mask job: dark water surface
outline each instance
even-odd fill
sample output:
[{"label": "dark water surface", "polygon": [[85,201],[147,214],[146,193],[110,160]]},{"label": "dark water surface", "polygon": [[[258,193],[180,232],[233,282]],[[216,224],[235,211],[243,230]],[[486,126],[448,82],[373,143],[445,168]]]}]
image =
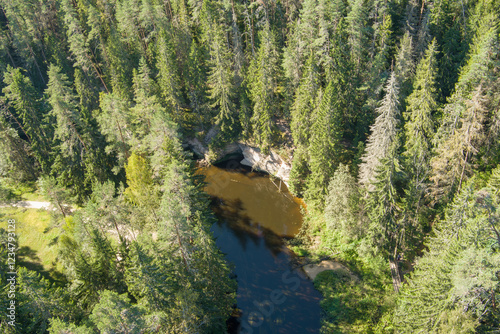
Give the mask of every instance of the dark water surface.
[{"label": "dark water surface", "polygon": [[312,282],[306,278],[301,270],[293,270],[290,261],[292,254],[283,246],[283,237],[293,237],[300,228],[302,221],[300,210],[302,202],[290,194],[284,184],[280,185],[280,181],[272,181],[268,176],[239,169],[229,170],[212,166],[207,168],[200,168],[199,172],[205,175],[207,184],[206,190],[212,197],[212,206],[219,220],[212,228],[218,246],[226,256],[227,260],[235,265],[234,272],[237,276],[238,287],[237,296],[237,307],[242,310],[238,328],[234,333],[258,333],[265,334],[272,333],[295,334],[318,333],[320,326],[320,293],[314,289]]}]

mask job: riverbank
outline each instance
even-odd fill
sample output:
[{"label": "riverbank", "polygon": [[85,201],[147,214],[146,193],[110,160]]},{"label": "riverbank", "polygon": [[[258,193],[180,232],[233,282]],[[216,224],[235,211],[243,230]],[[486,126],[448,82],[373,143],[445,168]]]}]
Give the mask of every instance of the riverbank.
[{"label": "riverbank", "polygon": [[261,171],[281,180],[288,186],[288,182],[290,177],[291,167],[291,156],[284,157],[271,148],[269,154],[264,154],[260,149],[245,142],[236,142],[230,143],[214,151],[210,149],[208,145],[203,143],[198,138],[191,138],[186,141],[185,146],[194,152],[194,153],[199,160],[201,165],[209,166],[220,162],[230,157],[241,155],[243,157],[238,162],[242,165],[248,166],[253,170]]}]

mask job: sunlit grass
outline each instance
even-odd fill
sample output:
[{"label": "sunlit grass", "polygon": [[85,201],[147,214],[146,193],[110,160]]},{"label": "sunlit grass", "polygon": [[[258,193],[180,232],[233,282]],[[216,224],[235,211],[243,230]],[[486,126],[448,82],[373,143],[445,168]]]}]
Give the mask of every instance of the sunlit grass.
[{"label": "sunlit grass", "polygon": [[0,228],[7,229],[7,219],[14,219],[16,222],[16,234],[19,248],[17,253],[18,259],[18,265],[26,266],[28,269],[35,270],[43,274],[47,278],[51,278],[55,280],[61,279],[60,272],[62,267],[57,262],[57,241],[61,231],[60,227],[52,227],[51,218],[48,211],[41,209],[7,208],[0,208]]},{"label": "sunlit grass", "polygon": [[20,201],[46,201],[46,199],[39,193],[35,182],[19,183],[10,179],[6,178],[0,178],[0,187],[3,188],[7,196],[6,200],[15,202]]}]

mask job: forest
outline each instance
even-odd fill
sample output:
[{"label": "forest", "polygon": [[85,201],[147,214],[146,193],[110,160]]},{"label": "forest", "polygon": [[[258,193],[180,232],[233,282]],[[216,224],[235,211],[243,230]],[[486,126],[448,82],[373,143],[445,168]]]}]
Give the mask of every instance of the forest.
[{"label": "forest", "polygon": [[[0,191],[3,202],[16,197],[15,189],[30,184],[57,208],[50,214],[51,227],[63,231],[56,241],[61,272],[49,274],[20,266],[17,271],[16,326],[8,325],[8,230],[0,229],[1,332],[6,333],[226,333],[236,296],[236,283],[231,277],[231,266],[216,245],[210,227],[216,219],[192,154],[185,146],[188,139],[196,138],[208,146],[208,163],[214,163],[227,143],[246,142],[265,153],[275,152],[291,164],[289,187],[293,194],[304,199],[307,206],[300,234],[288,243],[295,252],[312,257],[333,256],[351,269],[358,279],[353,281],[335,272],[324,272],[313,282],[322,295],[322,333],[496,333],[500,331],[500,164],[500,1],[493,0],[0,0]],[[393,284],[394,275],[401,277],[401,285]],[[1,220],[10,219],[2,210]]]}]

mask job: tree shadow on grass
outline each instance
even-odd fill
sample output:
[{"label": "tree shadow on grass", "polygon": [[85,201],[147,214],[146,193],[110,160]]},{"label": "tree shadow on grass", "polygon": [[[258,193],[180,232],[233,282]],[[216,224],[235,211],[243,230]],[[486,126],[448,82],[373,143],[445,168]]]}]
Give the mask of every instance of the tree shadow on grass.
[{"label": "tree shadow on grass", "polygon": [[63,285],[67,282],[66,277],[62,273],[55,269],[57,263],[53,261],[52,266],[49,270],[45,269],[41,263],[41,259],[38,257],[37,252],[28,246],[23,246],[18,249],[17,254],[17,262],[18,266],[22,266],[30,270],[35,271],[40,274],[44,278],[57,285]]}]

